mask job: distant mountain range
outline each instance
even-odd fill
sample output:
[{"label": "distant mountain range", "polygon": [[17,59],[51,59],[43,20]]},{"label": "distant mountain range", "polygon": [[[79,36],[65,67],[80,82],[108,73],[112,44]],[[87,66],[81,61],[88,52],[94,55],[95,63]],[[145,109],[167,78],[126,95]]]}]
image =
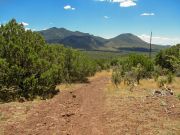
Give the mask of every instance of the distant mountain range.
[{"label": "distant mountain range", "polygon": [[[104,38],[92,35],[88,34],[90,33],[85,33],[77,31],[74,32],[66,29],[64,28],[59,28],[53,27],[46,30],[39,31],[39,32],[45,39],[48,43],[57,43],[64,44],[64,46],[66,46],[79,49],[92,51],[93,50],[102,51],[106,51],[125,52],[148,52],[149,50],[149,43],[146,42],[142,40],[137,36],[129,33],[122,34],[116,37],[109,39],[104,39]],[[153,52],[157,52],[162,49],[166,48],[169,46],[153,45],[152,46],[152,50]]]}]

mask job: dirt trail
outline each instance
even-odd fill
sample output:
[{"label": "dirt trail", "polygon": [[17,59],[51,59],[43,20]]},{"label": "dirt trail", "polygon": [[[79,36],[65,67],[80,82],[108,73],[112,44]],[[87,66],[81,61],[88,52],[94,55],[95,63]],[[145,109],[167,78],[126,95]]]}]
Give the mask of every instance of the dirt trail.
[{"label": "dirt trail", "polygon": [[9,103],[0,105],[0,135],[71,135],[144,135],[164,135],[171,134],[176,135],[180,134],[180,101],[173,96],[167,97],[152,97],[146,95],[145,90],[139,89],[129,93],[125,95],[122,90],[108,90],[108,86],[110,85],[110,76],[106,74],[101,75],[89,80],[91,81],[86,84],[82,84],[77,87],[75,87],[62,91],[52,99],[44,101],[19,103]]},{"label": "dirt trail", "polygon": [[[83,84],[80,88],[69,91],[63,91],[59,93],[56,97],[48,101],[43,101],[36,106],[30,109],[26,114],[24,119],[15,119],[17,120],[4,125],[4,134],[8,135],[20,135],[33,134],[31,135],[38,134],[46,135],[55,134],[60,134],[69,135],[67,134],[76,135],[96,135],[103,134],[102,118],[101,118],[103,110],[104,96],[103,89],[105,89],[106,85],[109,81],[109,77],[102,76],[95,79],[86,84]],[[2,107],[0,110],[4,108]]]}]

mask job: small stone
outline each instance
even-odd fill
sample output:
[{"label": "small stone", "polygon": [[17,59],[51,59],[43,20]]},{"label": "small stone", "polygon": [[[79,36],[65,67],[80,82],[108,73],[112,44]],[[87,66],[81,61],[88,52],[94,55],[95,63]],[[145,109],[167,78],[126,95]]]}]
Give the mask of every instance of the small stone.
[{"label": "small stone", "polygon": [[73,98],[76,98],[76,95],[72,95]]}]

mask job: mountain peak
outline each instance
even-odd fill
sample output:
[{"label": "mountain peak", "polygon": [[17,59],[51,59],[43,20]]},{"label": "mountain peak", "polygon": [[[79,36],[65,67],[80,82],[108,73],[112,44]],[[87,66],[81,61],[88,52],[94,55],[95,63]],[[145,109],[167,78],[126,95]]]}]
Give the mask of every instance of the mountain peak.
[{"label": "mountain peak", "polygon": [[134,36],[134,34],[130,33],[122,33],[124,34],[120,34],[123,35]]},{"label": "mountain peak", "polygon": [[[117,36],[118,37],[137,37],[137,36],[131,33],[124,33]],[[115,38],[116,38],[116,37],[115,36]]]},{"label": "mountain peak", "polygon": [[50,30],[63,31],[69,31],[67,29],[63,28],[52,27],[46,30]]},{"label": "mountain peak", "polygon": [[[43,35],[48,43],[58,43],[66,45],[64,46],[69,46],[75,48],[89,50],[100,50],[102,49],[108,51],[119,51],[123,48],[125,48],[125,50],[129,50],[129,48],[139,48],[136,50],[147,50],[148,47],[149,49],[149,44],[142,40],[137,36],[131,33],[127,33],[121,34],[118,36],[110,39],[106,39],[99,37],[93,35],[88,33],[84,33],[79,31],[71,31],[64,28],[51,27],[50,29],[43,31],[38,32]],[[153,45],[152,47],[157,49],[162,48],[161,46],[157,46]]]},{"label": "mountain peak", "polygon": [[46,30],[57,30],[59,28],[55,27],[53,27],[48,29]]}]

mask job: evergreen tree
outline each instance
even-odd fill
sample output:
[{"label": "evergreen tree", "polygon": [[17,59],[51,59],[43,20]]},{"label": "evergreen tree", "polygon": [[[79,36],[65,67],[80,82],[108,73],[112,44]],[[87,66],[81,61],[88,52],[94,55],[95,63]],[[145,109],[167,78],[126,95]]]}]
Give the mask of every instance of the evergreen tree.
[{"label": "evergreen tree", "polygon": [[83,54],[76,50],[70,48],[66,48],[61,45],[52,44],[50,45],[45,43],[45,41],[42,36],[37,33],[30,30],[25,30],[22,24],[18,24],[14,18],[8,24],[0,26],[0,101],[12,101],[17,99],[21,97],[31,100],[38,96],[42,97],[42,99],[49,98],[58,92],[55,89],[56,85],[64,82],[68,82],[85,81],[88,76],[93,75],[96,71],[96,64],[89,58]]}]

